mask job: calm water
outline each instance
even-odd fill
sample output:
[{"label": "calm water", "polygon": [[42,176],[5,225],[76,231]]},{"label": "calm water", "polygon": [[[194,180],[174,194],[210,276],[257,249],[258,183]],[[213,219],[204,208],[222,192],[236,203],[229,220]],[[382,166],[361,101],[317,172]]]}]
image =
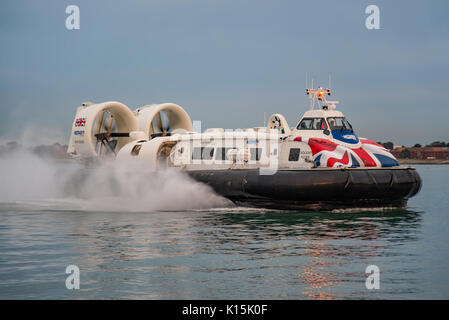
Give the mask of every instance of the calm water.
[{"label": "calm water", "polygon": [[[109,299],[113,298],[182,299],[403,299],[426,298],[449,299],[449,196],[447,184],[449,180],[449,166],[417,166],[424,183],[422,190],[415,198],[411,199],[407,210],[363,213],[304,213],[228,208],[207,210],[138,212],[116,212],[67,209],[64,201],[4,202],[0,203],[0,299]],[[380,290],[367,290],[365,286],[365,267],[372,264],[380,268]],[[73,264],[80,268],[80,290],[67,290],[65,284],[65,267]]]}]

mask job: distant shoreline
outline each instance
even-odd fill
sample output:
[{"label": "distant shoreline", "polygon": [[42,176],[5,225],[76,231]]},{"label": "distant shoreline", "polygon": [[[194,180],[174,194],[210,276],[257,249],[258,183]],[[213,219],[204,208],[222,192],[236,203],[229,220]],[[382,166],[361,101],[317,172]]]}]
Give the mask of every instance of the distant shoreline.
[{"label": "distant shoreline", "polygon": [[435,159],[423,159],[425,160],[417,159],[398,159],[399,163],[402,164],[423,164],[442,165],[447,165],[449,164],[449,160]]}]

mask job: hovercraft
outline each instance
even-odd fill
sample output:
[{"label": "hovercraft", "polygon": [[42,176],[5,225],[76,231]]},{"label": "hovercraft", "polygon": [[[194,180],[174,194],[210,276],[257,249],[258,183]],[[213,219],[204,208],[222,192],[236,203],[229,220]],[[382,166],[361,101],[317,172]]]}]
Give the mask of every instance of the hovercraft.
[{"label": "hovercraft", "polygon": [[337,101],[328,101],[325,97],[331,94],[330,89],[307,89],[306,93],[310,99],[310,110],[306,111],[295,127],[289,127],[285,117],[280,114],[274,114],[269,118],[267,126],[236,130],[226,130],[222,128],[212,128],[201,132],[201,127],[194,126],[187,112],[178,105],[170,103],[146,105],[132,111],[120,102],[84,103],[77,109],[67,153],[73,157],[88,161],[112,157],[119,161],[140,161],[157,170],[164,168],[178,168],[197,181],[207,184],[218,194],[229,199],[238,205],[277,209],[318,210],[384,208],[404,208],[407,204],[407,200],[419,192],[422,182],[415,168],[400,165],[395,157],[384,147],[368,139],[358,137],[353,128],[341,111],[336,110]]}]

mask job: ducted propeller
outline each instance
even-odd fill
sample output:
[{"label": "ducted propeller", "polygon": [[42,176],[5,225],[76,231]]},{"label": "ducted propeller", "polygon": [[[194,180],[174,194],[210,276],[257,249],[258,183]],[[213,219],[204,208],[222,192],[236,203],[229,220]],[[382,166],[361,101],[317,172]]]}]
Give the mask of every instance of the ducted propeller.
[{"label": "ducted propeller", "polygon": [[93,127],[94,133],[96,140],[95,150],[99,156],[104,156],[108,154],[116,155],[116,149],[119,137],[129,137],[129,133],[123,133],[117,132],[117,125],[114,116],[105,110],[99,114],[95,120]]},{"label": "ducted propeller", "polygon": [[171,134],[171,126],[170,121],[165,112],[161,110],[155,116],[151,122],[150,129],[150,134],[151,138],[162,136],[167,136]]},{"label": "ducted propeller", "polygon": [[145,138],[145,134],[139,130],[139,125],[134,113],[125,105],[119,102],[112,101],[97,104],[85,103],[77,108],[75,118],[72,125],[72,129],[69,143],[67,151],[72,157],[79,157],[88,159],[93,158],[101,158],[105,156],[114,156],[120,149],[133,140]]}]

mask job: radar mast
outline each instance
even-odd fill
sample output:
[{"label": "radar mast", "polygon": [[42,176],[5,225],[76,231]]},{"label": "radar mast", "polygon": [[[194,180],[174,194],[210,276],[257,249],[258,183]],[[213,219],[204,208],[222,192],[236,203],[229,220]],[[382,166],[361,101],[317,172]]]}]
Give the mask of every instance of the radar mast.
[{"label": "radar mast", "polygon": [[330,89],[324,88],[320,86],[316,89],[315,90],[312,85],[312,88],[308,88],[306,89],[306,93],[309,97],[310,101],[310,110],[314,110],[316,105],[320,108],[324,110],[331,109],[335,109],[336,105],[340,102],[336,101],[328,101],[325,97],[331,95],[331,93]]}]

